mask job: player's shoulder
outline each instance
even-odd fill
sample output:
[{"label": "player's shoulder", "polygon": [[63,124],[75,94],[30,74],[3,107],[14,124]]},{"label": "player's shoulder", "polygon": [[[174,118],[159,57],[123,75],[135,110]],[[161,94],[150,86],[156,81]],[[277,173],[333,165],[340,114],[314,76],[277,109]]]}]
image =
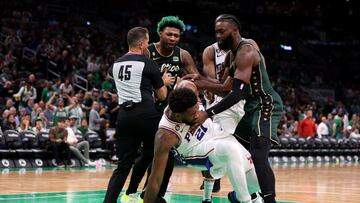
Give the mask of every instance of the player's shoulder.
[{"label": "player's shoulder", "polygon": [[208,46],[204,49],[204,53],[213,52],[215,51],[215,47],[214,44],[212,44]]},{"label": "player's shoulder", "polygon": [[244,38],[241,40],[245,40],[243,41],[248,42],[248,45],[250,45],[254,48],[256,49],[254,50],[260,51],[259,47],[255,40],[254,40],[250,38]]}]

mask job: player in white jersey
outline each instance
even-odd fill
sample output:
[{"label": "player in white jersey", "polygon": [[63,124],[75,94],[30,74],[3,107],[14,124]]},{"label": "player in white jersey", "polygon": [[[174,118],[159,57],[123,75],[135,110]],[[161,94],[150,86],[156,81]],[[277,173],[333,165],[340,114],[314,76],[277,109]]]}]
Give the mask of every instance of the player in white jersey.
[{"label": "player in white jersey", "polygon": [[[204,51],[202,56],[203,64],[203,72],[206,77],[217,80],[221,82],[222,81],[225,69],[224,62],[225,62],[225,58],[229,50],[229,48],[223,43],[216,42],[206,47]],[[238,123],[239,123],[245,112],[244,111],[245,100],[241,100],[230,108],[214,116],[213,119],[214,122],[219,124],[226,130],[231,133],[233,133]],[[220,190],[220,179],[215,180],[208,179],[204,179],[204,181],[200,188],[205,190],[203,199],[209,198],[204,195],[208,193],[206,190],[217,192]],[[205,94],[207,101],[207,109],[221,101],[223,97],[227,92],[217,92],[217,95],[205,90]]]},{"label": "player in white jersey", "polygon": [[[230,49],[224,45],[217,42],[205,48],[204,52],[202,57],[204,66],[203,69],[204,75],[209,78],[215,79],[222,82],[225,69],[224,63],[226,55]],[[213,121],[220,124],[227,132],[233,133],[237,125],[245,114],[244,110],[245,100],[241,100],[230,108],[218,114],[213,117]],[[218,92],[214,95],[209,92],[206,93],[210,96],[213,96],[213,102],[208,104],[207,108],[211,107],[221,101],[223,97],[228,93],[226,92]]]},{"label": "player in white jersey", "polygon": [[153,203],[157,195],[163,176],[169,152],[175,146],[178,156],[182,162],[192,168],[203,170],[208,170],[213,178],[220,178],[227,175],[236,193],[236,202],[257,203],[263,201],[259,195],[252,201],[250,194],[260,192],[256,174],[252,161],[250,153],[228,132],[224,130],[221,126],[208,119],[193,132],[189,132],[190,125],[195,119],[199,111],[199,105],[198,98],[192,89],[196,88],[194,84],[189,88],[177,88],[169,95],[169,105],[166,109],[160,123],[155,139],[155,146],[152,172],[145,192],[144,203]]}]

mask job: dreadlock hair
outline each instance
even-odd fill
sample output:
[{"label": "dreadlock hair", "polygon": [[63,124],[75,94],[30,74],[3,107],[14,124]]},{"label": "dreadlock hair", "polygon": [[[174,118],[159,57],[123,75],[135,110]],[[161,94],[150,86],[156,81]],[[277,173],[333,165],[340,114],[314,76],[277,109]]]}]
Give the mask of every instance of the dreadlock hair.
[{"label": "dreadlock hair", "polygon": [[160,34],[160,32],[164,30],[165,27],[173,27],[179,29],[181,34],[185,31],[185,25],[183,21],[178,18],[178,16],[164,16],[157,24],[157,33]]}]

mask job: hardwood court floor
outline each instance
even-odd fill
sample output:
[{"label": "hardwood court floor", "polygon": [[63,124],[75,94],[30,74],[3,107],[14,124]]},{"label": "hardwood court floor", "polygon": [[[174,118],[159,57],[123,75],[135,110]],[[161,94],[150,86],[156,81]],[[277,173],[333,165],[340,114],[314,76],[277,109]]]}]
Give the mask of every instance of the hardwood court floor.
[{"label": "hardwood court floor", "polygon": [[[88,168],[84,169],[24,169],[16,170],[0,169],[0,202],[82,202],[102,202],[105,190],[112,170],[103,168]],[[273,166],[277,180],[277,188],[278,200],[282,202],[295,202],[318,203],[345,202],[350,203],[360,202],[360,164],[348,163],[350,164],[312,165]],[[200,172],[185,168],[176,168],[171,180],[172,192],[167,198],[170,202],[201,202],[201,197],[202,191],[198,190],[202,180]],[[215,202],[228,202],[226,198],[227,193],[232,190],[228,178],[224,178],[221,183],[221,192],[217,193]]]}]

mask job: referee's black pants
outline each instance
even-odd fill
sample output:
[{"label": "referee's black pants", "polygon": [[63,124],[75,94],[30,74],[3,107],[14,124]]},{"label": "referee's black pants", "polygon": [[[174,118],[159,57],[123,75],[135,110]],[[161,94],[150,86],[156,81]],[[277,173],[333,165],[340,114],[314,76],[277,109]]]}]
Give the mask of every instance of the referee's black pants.
[{"label": "referee's black pants", "polygon": [[158,113],[146,111],[143,109],[149,109],[144,107],[145,108],[135,109],[129,111],[119,110],[116,132],[116,152],[118,159],[118,166],[114,171],[109,181],[107,190],[104,201],[106,203],[116,203],[120,193],[122,191],[124,184],[133,164],[140,146],[143,142],[143,156],[147,157],[145,161],[150,163],[153,157],[154,143],[154,137],[157,130],[160,117]]}]

